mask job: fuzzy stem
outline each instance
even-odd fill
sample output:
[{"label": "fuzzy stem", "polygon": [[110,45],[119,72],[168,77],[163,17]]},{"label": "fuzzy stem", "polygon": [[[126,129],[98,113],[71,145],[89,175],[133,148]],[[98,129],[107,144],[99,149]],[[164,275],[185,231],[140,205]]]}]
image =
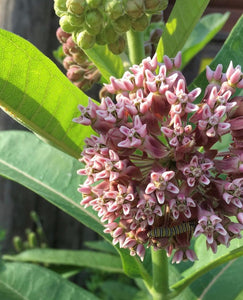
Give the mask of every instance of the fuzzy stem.
[{"label": "fuzzy stem", "polygon": [[132,65],[135,64],[140,64],[142,60],[145,57],[144,44],[143,32],[137,32],[131,29],[126,33],[127,38],[127,42],[128,46],[129,54],[130,61]]},{"label": "fuzzy stem", "polygon": [[153,269],[153,287],[150,291],[153,297],[153,300],[167,300],[169,299],[168,295],[169,291],[168,274],[168,259],[166,253],[166,251],[162,249],[163,250],[156,250],[158,251],[151,250]]}]

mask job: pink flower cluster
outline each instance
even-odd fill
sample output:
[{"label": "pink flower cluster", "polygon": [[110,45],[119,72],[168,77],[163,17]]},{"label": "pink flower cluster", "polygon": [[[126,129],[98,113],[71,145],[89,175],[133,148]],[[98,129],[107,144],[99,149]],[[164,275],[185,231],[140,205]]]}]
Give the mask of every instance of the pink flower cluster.
[{"label": "pink flower cluster", "polygon": [[[239,66],[234,67],[231,62],[225,74],[221,64],[213,71],[207,66],[206,76],[209,82],[203,96],[199,87],[189,91],[184,76],[179,70],[182,56],[179,52],[173,60],[164,55],[164,63],[159,63],[156,56],[144,59],[140,65],[134,65],[119,80],[111,76],[110,83],[106,87],[109,93],[116,95],[114,101],[110,97],[103,98],[99,106],[90,100],[88,107],[79,106],[81,116],[73,120],[78,123],[91,126],[97,132],[97,136],[93,135],[85,140],[86,144],[80,160],[86,166],[77,173],[88,177],[78,190],[84,195],[80,205],[92,206],[104,223],[105,231],[112,236],[114,245],[118,243],[121,248],[128,248],[131,255],[138,255],[143,260],[146,247],[152,246],[156,249],[165,248],[169,256],[174,253],[172,261],[177,263],[186,259],[193,260],[197,259],[195,252],[190,248],[191,231],[157,237],[150,237],[149,232],[158,227],[168,228],[179,228],[180,224],[192,221],[197,224],[193,236],[205,235],[207,247],[216,252],[218,244],[223,244],[227,247],[232,239],[241,237],[240,232],[243,228],[243,97],[232,97],[237,88],[243,88],[243,75]],[[219,152],[223,135],[231,136],[228,148]]]}]

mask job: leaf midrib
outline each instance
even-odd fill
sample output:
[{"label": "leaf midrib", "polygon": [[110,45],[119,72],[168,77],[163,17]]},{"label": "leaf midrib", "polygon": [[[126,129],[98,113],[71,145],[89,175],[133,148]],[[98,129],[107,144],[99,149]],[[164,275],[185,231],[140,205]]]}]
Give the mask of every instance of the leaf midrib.
[{"label": "leaf midrib", "polygon": [[44,183],[36,178],[31,176],[27,173],[17,168],[1,159],[0,160],[0,164],[1,164],[9,168],[14,171],[23,176],[29,180],[34,182],[41,186],[47,190],[63,199],[68,202],[72,205],[76,207],[80,210],[81,210],[90,217],[103,226],[103,225],[99,219],[94,216],[96,215],[94,215],[87,210],[86,210],[80,205],[73,201],[73,200],[62,193],[59,192],[50,186]]}]

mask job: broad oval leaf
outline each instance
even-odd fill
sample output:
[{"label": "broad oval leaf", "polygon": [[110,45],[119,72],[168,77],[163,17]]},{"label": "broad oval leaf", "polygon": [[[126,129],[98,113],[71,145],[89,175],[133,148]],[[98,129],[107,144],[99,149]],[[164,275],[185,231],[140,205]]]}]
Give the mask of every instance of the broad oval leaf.
[{"label": "broad oval leaf", "polygon": [[98,300],[99,298],[84,289],[75,285],[54,272],[39,266],[31,264],[17,263],[1,263],[0,268],[0,299],[5,300],[76,300]]},{"label": "broad oval leaf", "polygon": [[57,265],[61,265],[92,268],[108,272],[117,273],[123,273],[120,257],[109,254],[92,251],[80,250],[73,250],[51,249],[33,249],[24,251],[19,254],[15,255],[4,255],[2,259],[6,260],[20,262],[27,262],[47,264]]},{"label": "broad oval leaf", "polygon": [[183,69],[196,54],[205,47],[205,46],[221,29],[227,20],[229,16],[228,12],[224,14],[216,13],[207,15],[202,18],[197,24],[182,49],[182,63],[181,68]]},{"label": "broad oval leaf", "polygon": [[1,62],[0,67],[0,105],[10,116],[48,141],[63,151],[75,157],[79,157],[85,138],[93,132],[90,127],[81,127],[72,121],[73,117],[78,117],[80,114],[77,108],[78,104],[88,105],[88,97],[70,82],[55,65],[36,48],[26,40],[10,32],[0,29],[0,46],[1,50],[0,55]]},{"label": "broad oval leaf", "polygon": [[[0,133],[0,175],[4,176],[17,182],[27,187],[35,192],[79,221],[99,234],[104,238],[111,243],[111,237],[103,232],[104,227],[97,215],[91,208],[84,209],[79,203],[82,195],[77,192],[77,188],[84,178],[77,175],[77,170],[83,167],[81,163],[77,160],[66,154],[41,141],[33,133],[18,131],[6,131]],[[139,258],[130,256],[128,249],[121,249],[117,246],[115,246],[121,257],[125,273],[132,277],[143,277],[149,282],[150,278],[145,268]]]},{"label": "broad oval leaf", "polygon": [[176,295],[182,291],[186,287],[200,277],[205,274],[209,271],[225,263],[233,260],[243,255],[243,239],[239,239],[231,241],[231,244],[229,248],[227,248],[223,245],[219,246],[216,254],[212,253],[212,251],[207,251],[205,243],[205,236],[201,236],[196,240],[195,247],[195,252],[197,253],[198,259],[191,267],[182,273],[183,278],[171,287]]},{"label": "broad oval leaf", "polygon": [[[210,271],[191,284],[191,290],[197,295],[197,299],[201,299],[206,300],[216,299],[233,300],[243,289],[242,279],[243,261],[243,257],[230,261]],[[242,300],[243,298],[237,299]]]},{"label": "broad oval leaf", "polygon": [[192,5],[192,0],[177,0],[166,24],[161,38],[160,38],[156,52],[157,53],[158,61],[163,61],[163,55],[166,55],[170,57],[174,57],[177,53],[177,52],[181,50],[196,24],[199,19],[203,13],[209,2],[209,0],[194,1]]}]

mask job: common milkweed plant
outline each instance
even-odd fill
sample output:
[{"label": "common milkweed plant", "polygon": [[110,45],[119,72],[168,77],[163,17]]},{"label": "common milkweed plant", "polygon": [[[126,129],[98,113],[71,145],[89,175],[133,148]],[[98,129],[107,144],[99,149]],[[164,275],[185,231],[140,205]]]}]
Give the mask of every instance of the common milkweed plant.
[{"label": "common milkweed plant", "polygon": [[[61,44],[55,55],[65,68],[67,77],[60,72],[57,67],[26,41],[11,33],[1,30],[0,104],[3,110],[37,134],[45,143],[31,133],[21,132],[2,132],[0,142],[0,174],[30,188],[99,234],[116,249],[116,253],[91,251],[84,264],[83,251],[65,251],[67,263],[56,249],[37,249],[25,251],[17,255],[4,256],[5,260],[13,260],[18,262],[6,262],[0,272],[0,279],[10,286],[9,293],[20,293],[28,299],[35,299],[37,294],[50,299],[99,299],[95,295],[69,282],[54,272],[35,265],[20,264],[19,261],[82,266],[92,266],[92,258],[97,261],[96,268],[108,271],[123,272],[137,281],[136,291],[145,299],[171,299],[178,296],[192,299],[210,292],[210,288],[196,286],[199,279],[203,274],[206,287],[211,282],[207,274],[221,276],[225,267],[215,268],[225,263],[233,269],[243,264],[239,257],[243,254],[241,235],[243,227],[243,103],[242,99],[243,77],[241,66],[243,62],[243,19],[240,18],[220,51],[208,67],[189,86],[182,70],[223,26],[229,15],[214,14],[201,17],[209,1],[198,1],[191,9],[191,0],[176,1],[167,22],[163,22],[163,12],[168,4],[166,0],[54,0],[54,9],[60,20],[57,37]],[[42,274],[43,286],[48,279],[58,283],[63,295],[57,297],[47,288],[44,292],[40,285],[21,288],[15,282],[22,279],[19,272],[12,274],[15,264],[21,269]],[[217,291],[232,299],[241,292],[242,286],[233,290],[223,286]],[[98,99],[90,99],[85,92],[98,83],[102,84]],[[17,281],[10,281],[11,274]],[[191,290],[187,287],[192,283]]]}]

